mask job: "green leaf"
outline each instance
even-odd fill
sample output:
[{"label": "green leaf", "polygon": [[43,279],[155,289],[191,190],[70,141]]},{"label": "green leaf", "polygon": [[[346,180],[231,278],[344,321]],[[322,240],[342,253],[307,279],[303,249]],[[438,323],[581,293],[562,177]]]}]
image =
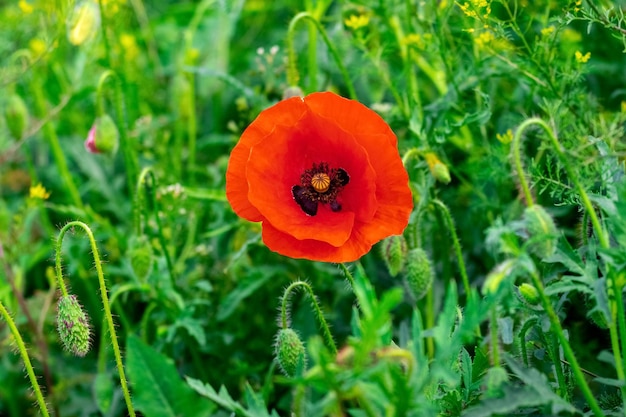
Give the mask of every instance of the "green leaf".
[{"label": "green leaf", "polygon": [[97,374],[95,380],[94,379],[93,392],[94,398],[99,411],[106,416],[111,407],[113,399],[114,389],[113,379],[108,372],[102,372]]},{"label": "green leaf", "polygon": [[278,417],[275,411],[267,413],[267,407],[260,394],[254,392],[248,383],[246,384],[244,394],[246,401],[250,408],[249,410],[231,397],[226,388],[222,386],[217,393],[210,384],[205,384],[201,381],[193,378],[188,377],[186,378],[188,385],[199,394],[210,399],[218,405],[223,408],[234,413],[238,416],[249,417]]},{"label": "green leaf", "polygon": [[127,369],[132,389],[133,404],[145,417],[201,417],[211,415],[214,410],[214,405],[200,397],[183,382],[177,370],[169,359],[143,342],[138,337],[130,335],[127,341]]}]

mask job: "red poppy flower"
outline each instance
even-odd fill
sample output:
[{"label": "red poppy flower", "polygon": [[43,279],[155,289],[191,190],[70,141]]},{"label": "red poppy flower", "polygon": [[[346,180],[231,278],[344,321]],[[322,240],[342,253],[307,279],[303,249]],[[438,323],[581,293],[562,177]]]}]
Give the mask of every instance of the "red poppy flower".
[{"label": "red poppy flower", "polygon": [[402,233],[406,226],[413,206],[407,175],[397,149],[397,140],[393,132],[380,116],[360,103],[326,92],[284,100],[263,111],[244,132],[231,154],[226,174],[226,195],[234,211],[240,216],[250,221],[263,223],[262,238],[271,250],[290,257],[330,262],[347,262],[356,260],[368,252],[375,243],[388,236]]}]

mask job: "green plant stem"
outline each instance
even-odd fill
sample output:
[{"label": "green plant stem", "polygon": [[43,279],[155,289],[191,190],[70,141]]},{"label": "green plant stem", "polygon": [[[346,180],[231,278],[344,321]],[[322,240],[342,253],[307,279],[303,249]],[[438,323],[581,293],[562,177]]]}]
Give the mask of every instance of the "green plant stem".
[{"label": "green plant stem", "polygon": [[338,264],[342,270],[346,279],[349,281],[352,291],[354,291],[355,285],[354,277],[353,276],[347,267],[344,263],[339,263],[341,264]]},{"label": "green plant stem", "polygon": [[534,202],[530,188],[524,174],[525,172],[522,165],[520,151],[520,145],[522,133],[526,127],[530,125],[529,120],[533,119],[528,119],[520,125],[516,131],[512,142],[512,146],[513,158],[518,179],[521,187],[528,207],[533,206]]},{"label": "green plant stem", "polygon": [[[156,196],[156,191],[158,184],[156,177],[151,167],[147,167],[142,170],[137,183],[136,200],[141,207],[135,207],[135,222],[141,222],[141,212],[143,211],[144,207],[142,203],[146,201],[138,194],[144,191],[149,195],[151,205],[154,212],[154,220],[157,226],[157,237],[161,246],[169,274],[172,286],[175,284],[176,276],[174,273],[174,264],[167,248],[167,243],[163,234],[163,225],[159,216],[159,213]],[[145,187],[148,178],[152,179],[152,185],[149,189]],[[142,230],[141,225],[138,230]]]},{"label": "green plant stem", "polygon": [[[425,327],[428,329],[433,329],[435,325],[435,318],[434,295],[435,285],[431,285],[426,294],[426,304],[424,308],[425,322]],[[426,338],[426,345],[428,358],[431,360],[434,359],[435,351],[435,344],[434,337],[430,337]]]},{"label": "green plant stem", "polygon": [[[63,181],[64,187],[68,192],[74,206],[84,212],[84,205],[77,187],[71,174],[70,173],[65,155],[61,146],[57,135],[50,121],[49,121],[42,126],[43,134],[51,149],[58,170]],[[45,100],[43,94],[44,89],[39,81],[39,76],[33,76],[32,91],[34,99],[35,109],[38,117],[43,120],[47,112]]]},{"label": "green plant stem", "polygon": [[48,409],[39,385],[31,362],[23,340],[12,318],[0,300],[0,312],[7,323],[16,343],[21,356],[35,394],[36,399],[42,414],[45,417],[49,417]]},{"label": "green plant stem", "polygon": [[315,25],[311,22],[307,28],[308,32],[308,52],[307,50],[308,67],[309,91],[317,91],[317,76],[318,72],[317,49],[317,34]]},{"label": "green plant stem", "polygon": [[56,255],[56,266],[57,278],[63,295],[68,296],[62,273],[61,260],[62,243],[64,236],[69,229],[73,227],[81,227],[87,235],[90,243],[95,266],[97,273],[100,286],[100,292],[106,320],[109,328],[109,332],[119,375],[122,389],[129,414],[131,417],[135,417],[135,412],[131,400],[122,360],[121,353],[118,342],[107,293],[107,289],[101,262],[96,242],[92,232],[88,225],[79,221],[73,221],[66,224],[60,231],[55,245]]},{"label": "green plant stem", "polygon": [[560,392],[560,396],[566,400],[566,401],[570,401],[566,382],[560,355],[560,351],[558,341],[556,335],[553,333],[551,333],[547,336],[551,338],[549,345],[549,353],[551,357],[555,371]]},{"label": "green plant stem", "polygon": [[297,57],[294,45],[295,28],[300,20],[307,19],[312,22],[322,37],[338,68],[343,78],[349,93],[350,99],[357,99],[356,92],[349,74],[345,67],[337,50],[331,41],[323,27],[315,17],[310,12],[300,12],[290,22],[287,33],[286,44],[288,55],[287,80],[290,86],[297,86],[299,82],[299,74],[297,68]]},{"label": "green plant stem", "polygon": [[520,348],[521,353],[525,366],[528,367],[529,365],[527,349],[526,344],[526,334],[531,328],[537,324],[537,318],[531,318],[525,322],[519,332]]},{"label": "green plant stem", "polygon": [[298,288],[303,288],[311,300],[311,305],[319,322],[323,335],[325,341],[327,345],[332,351],[333,355],[337,355],[337,349],[328,325],[321,309],[318,301],[310,285],[303,281],[295,281],[286,288],[283,294],[281,305],[281,324],[283,329],[287,329],[289,324],[288,314],[291,292]]},{"label": "green plant stem", "polygon": [[[533,282],[538,292],[544,309],[548,316],[552,330],[556,335],[563,349],[564,355],[569,362],[575,380],[577,385],[582,392],[590,407],[596,417],[602,417],[605,415],[599,406],[584,376],[576,357],[573,352],[568,340],[565,335],[559,319],[551,303],[549,298],[545,293],[544,287],[542,282],[536,271],[529,271]],[[616,360],[616,368],[620,374],[621,363],[618,365]],[[619,379],[623,380],[623,376]]]},{"label": "green plant stem", "polygon": [[499,367],[501,362],[500,359],[499,345],[498,336],[497,308],[494,304],[491,308],[490,325],[491,350],[492,358],[492,367]]},{"label": "green plant stem", "polygon": [[464,289],[468,297],[471,296],[471,290],[464,260],[463,259],[460,242],[449,210],[445,204],[438,199],[434,199],[432,203],[439,208],[444,217],[447,228],[452,238],[455,251]]}]

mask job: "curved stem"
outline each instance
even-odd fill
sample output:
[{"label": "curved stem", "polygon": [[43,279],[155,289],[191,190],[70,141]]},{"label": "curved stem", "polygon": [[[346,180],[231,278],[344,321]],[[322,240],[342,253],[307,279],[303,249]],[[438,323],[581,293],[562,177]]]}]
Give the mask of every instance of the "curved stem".
[{"label": "curved stem", "polygon": [[14,338],[23,361],[38,403],[42,414],[45,417],[49,417],[49,413],[35,373],[23,340],[16,326],[14,321],[0,300],[0,313],[4,318],[7,323]]},{"label": "curved stem", "polygon": [[[595,416],[603,416],[605,415],[599,406],[585,378],[575,355],[565,335],[559,319],[548,297],[545,293],[543,283],[535,271],[529,271],[532,281],[538,292],[543,306],[548,316],[552,330],[556,335],[563,349],[564,355],[569,362],[573,375],[578,387],[579,387]],[[616,367],[619,373],[622,367],[621,363],[617,363],[617,354],[616,357]]]},{"label": "curved stem", "polygon": [[63,239],[67,231],[73,227],[79,227],[83,229],[87,235],[89,240],[100,286],[100,291],[106,319],[108,325],[121,385],[129,414],[131,417],[135,417],[135,412],[131,400],[127,382],[125,375],[121,354],[117,338],[107,293],[107,289],[101,262],[95,239],[91,230],[85,223],[78,221],[73,221],[68,223],[60,230],[56,245],[56,268],[58,280],[62,289],[63,294],[67,296],[67,292],[61,273],[61,252]]},{"label": "curved stem", "polygon": [[[154,212],[155,221],[157,226],[157,233],[158,239],[163,251],[165,258],[172,285],[174,285],[175,281],[174,267],[167,246],[163,233],[163,228],[157,207],[156,190],[158,183],[151,167],[146,167],[141,172],[137,183],[135,211],[135,226],[140,234],[142,230],[141,225],[141,211],[144,207],[141,203],[145,201],[141,193],[143,191],[151,197],[151,205]],[[151,179],[152,183],[151,192],[144,186],[148,177]]]},{"label": "curved stem", "polygon": [[288,58],[287,77],[289,86],[297,86],[299,81],[299,74],[297,68],[297,57],[294,46],[294,39],[296,25],[300,20],[307,19],[313,23],[322,37],[330,52],[343,78],[349,93],[351,99],[357,99],[356,92],[348,72],[343,64],[340,56],[337,50],[330,40],[324,28],[314,16],[308,12],[300,12],[291,21],[288,27],[286,43],[287,43]]},{"label": "curved stem", "polygon": [[337,349],[327,323],[325,319],[316,296],[313,292],[311,286],[307,283],[303,281],[295,281],[286,288],[282,297],[281,310],[281,324],[283,329],[288,328],[288,304],[290,300],[291,292],[301,286],[309,296],[311,300],[311,305],[320,324],[323,334],[326,343],[335,356],[337,352]]},{"label": "curved stem", "polygon": [[468,275],[467,275],[465,263],[463,259],[461,247],[452,217],[446,205],[438,199],[434,199],[433,204],[439,207],[444,217],[446,225],[452,238],[460,273],[465,291],[468,297],[471,295],[471,292]]}]

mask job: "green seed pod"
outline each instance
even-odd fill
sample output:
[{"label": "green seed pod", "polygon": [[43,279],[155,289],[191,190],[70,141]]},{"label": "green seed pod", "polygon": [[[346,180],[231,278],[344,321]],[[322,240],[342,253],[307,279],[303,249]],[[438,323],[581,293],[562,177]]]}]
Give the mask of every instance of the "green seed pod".
[{"label": "green seed pod", "polygon": [[537,290],[533,285],[526,283],[522,283],[518,288],[520,294],[523,300],[532,306],[540,305],[540,298],[539,294]]},{"label": "green seed pod", "polygon": [[381,250],[381,254],[392,277],[395,277],[403,269],[405,262],[408,249],[406,241],[403,235],[394,235],[384,239],[380,246]]},{"label": "green seed pod", "polygon": [[556,250],[556,245],[558,236],[556,227],[552,218],[543,207],[536,204],[526,208],[524,212],[524,218],[531,242],[529,246],[529,250],[536,255],[542,258],[546,258],[554,254]]},{"label": "green seed pod", "polygon": [[304,370],[306,361],[305,356],[305,350],[304,345],[295,331],[290,328],[284,328],[279,330],[276,338],[275,353],[277,360],[283,373],[291,378],[303,370]]},{"label": "green seed pod", "polygon": [[450,173],[448,167],[440,160],[436,154],[432,152],[427,152],[424,156],[430,171],[435,180],[444,184],[448,184],[451,180]]},{"label": "green seed pod", "polygon": [[74,294],[67,296],[62,296],[58,303],[57,312],[57,327],[60,338],[66,350],[71,352],[77,356],[85,356],[90,347],[90,329],[88,317]]},{"label": "green seed pod", "polygon": [[133,271],[140,282],[144,282],[152,270],[154,257],[153,249],[147,236],[143,235],[131,238],[129,243],[128,254]]},{"label": "green seed pod", "polygon": [[409,251],[407,255],[406,272],[406,278],[411,294],[418,300],[425,296],[432,284],[433,280],[433,273],[430,261],[425,251],[420,248],[416,248]]},{"label": "green seed pod", "polygon": [[9,131],[12,137],[17,140],[21,139],[28,123],[29,117],[28,111],[24,101],[18,94],[12,94],[9,98],[4,114]]}]

